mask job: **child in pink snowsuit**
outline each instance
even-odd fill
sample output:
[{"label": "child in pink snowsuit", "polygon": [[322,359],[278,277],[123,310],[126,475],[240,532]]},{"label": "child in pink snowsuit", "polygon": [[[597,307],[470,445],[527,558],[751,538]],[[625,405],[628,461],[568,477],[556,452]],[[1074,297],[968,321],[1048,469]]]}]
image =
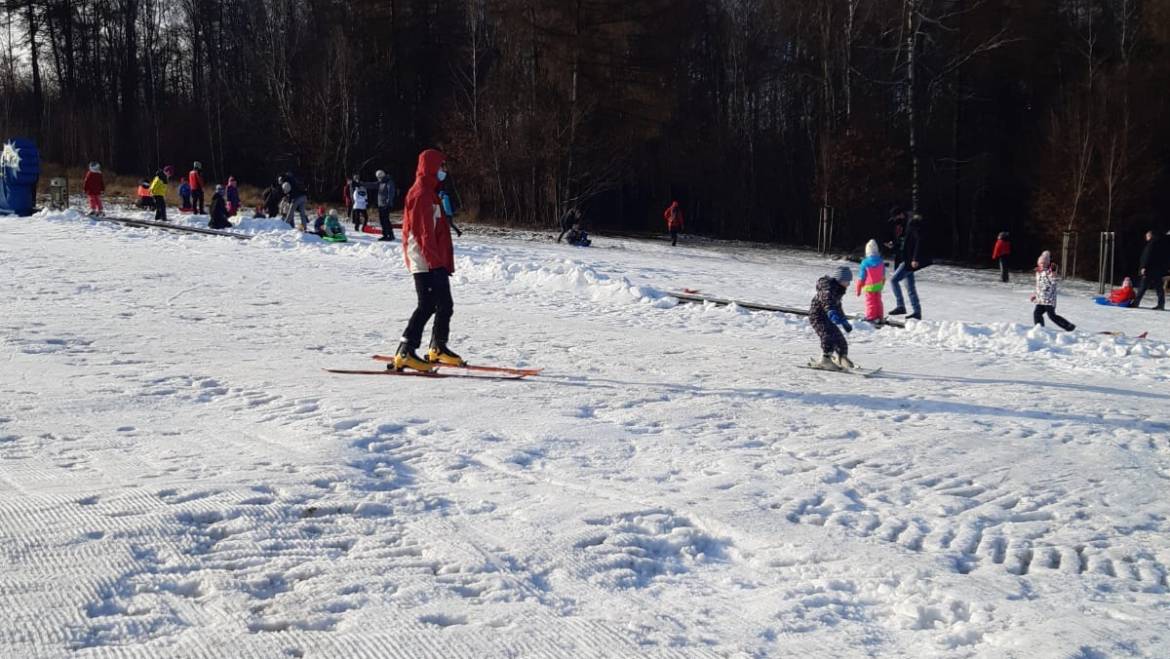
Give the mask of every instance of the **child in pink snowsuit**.
[{"label": "child in pink snowsuit", "polygon": [[865,319],[871,322],[880,322],[884,317],[884,310],[882,300],[882,292],[885,280],[884,271],[884,262],[880,254],[879,246],[875,240],[870,240],[866,246],[866,257],[862,261],[859,267],[859,274],[857,278],[856,289],[858,297],[865,292]]}]

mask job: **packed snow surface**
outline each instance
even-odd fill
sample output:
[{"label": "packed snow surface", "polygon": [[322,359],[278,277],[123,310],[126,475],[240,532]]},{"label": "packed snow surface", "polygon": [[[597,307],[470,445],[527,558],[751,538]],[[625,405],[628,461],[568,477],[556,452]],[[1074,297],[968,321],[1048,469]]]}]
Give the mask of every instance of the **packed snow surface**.
[{"label": "packed snow surface", "polygon": [[363,237],[331,245],[271,222],[244,221],[251,241],[124,227],[64,212],[1,223],[0,413],[0,656],[9,657],[695,657],[699,656],[1170,657],[1170,314],[1094,306],[1088,286],[1064,285],[1058,309],[1079,328],[1073,333],[1031,327],[1028,276],[1001,285],[995,273],[936,266],[919,273],[926,320],[902,330],[859,324],[849,337],[854,361],[884,372],[871,380],[797,368],[820,351],[804,317],[679,303],[667,293],[686,287],[737,299],[805,307],[817,278],[838,263],[804,253],[709,242],[682,245],[601,238],[584,250],[529,234],[479,230],[458,238],[452,347],[476,363],[545,367],[543,376],[521,381],[337,376],[321,368],[379,368],[368,356],[393,351],[416,298],[398,246]]}]

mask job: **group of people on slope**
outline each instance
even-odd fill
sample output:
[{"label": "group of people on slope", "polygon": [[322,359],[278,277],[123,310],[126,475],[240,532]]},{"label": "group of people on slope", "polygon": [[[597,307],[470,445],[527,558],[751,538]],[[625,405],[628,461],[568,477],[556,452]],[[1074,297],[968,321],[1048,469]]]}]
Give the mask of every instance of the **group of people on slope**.
[{"label": "group of people on slope", "polygon": [[[167,165],[156,171],[152,180],[140,180],[137,191],[137,207],[155,210],[155,220],[166,221],[166,205],[165,198],[168,188],[168,183],[175,175],[173,166]],[[228,218],[235,215],[240,210],[240,198],[237,182],[234,176],[228,176],[227,185],[215,185],[209,210],[209,227],[216,229],[232,227]],[[195,161],[187,177],[182,180],[178,189],[181,199],[181,212],[205,213],[204,200],[204,181],[201,162]],[[106,190],[100,162],[94,161],[89,164],[82,183],[83,190],[88,197],[90,214],[99,215],[104,213],[102,196]]]},{"label": "group of people on slope", "polygon": [[376,171],[374,182],[363,182],[359,174],[355,173],[343,184],[343,198],[347,211],[349,221],[353,224],[355,231],[364,231],[369,221],[368,212],[372,190],[374,195],[374,200],[377,206],[382,237],[378,239],[385,242],[394,240],[393,224],[390,219],[390,214],[398,193],[394,180],[382,169]]},{"label": "group of people on slope", "polygon": [[[1165,308],[1165,291],[1166,279],[1170,272],[1170,233],[1160,237],[1154,230],[1148,230],[1145,235],[1145,245],[1139,260],[1140,287],[1135,290],[1132,278],[1128,276],[1124,277],[1121,287],[1112,290],[1108,296],[1101,296],[1096,299],[1099,304],[1122,307],[1138,308],[1147,291],[1153,290],[1158,298],[1154,309],[1161,310]],[[998,234],[992,253],[992,259],[998,263],[1001,275],[1001,281],[1008,282],[1009,278],[1007,261],[1011,253],[1010,235],[1005,231]],[[1042,271],[1053,270],[1050,253],[1047,257],[1047,267],[1040,262],[1044,260],[1043,254],[1037,265],[1037,277]],[[1038,280],[1036,297],[1046,299],[1046,295],[1042,294],[1041,285]]]},{"label": "group of people on slope", "polygon": [[[561,216],[559,223],[561,231],[557,238],[558,243],[565,239],[570,245],[584,247],[591,246],[591,241],[584,227],[583,215],[579,209],[574,207],[569,209]],[[684,224],[683,212],[678,201],[672,201],[663,214],[672,246],[676,246],[679,233],[683,230]]]},{"label": "group of people on slope", "polygon": [[[842,266],[817,280],[815,296],[810,306],[809,319],[820,341],[822,352],[821,360],[812,362],[813,367],[834,370],[852,369],[854,365],[848,356],[848,343],[843,332],[852,332],[852,326],[842,308],[842,299],[854,277],[851,270]],[[893,251],[894,271],[890,280],[897,305],[889,315],[906,314],[901,287],[904,283],[913,312],[907,318],[922,319],[921,308],[913,273],[931,264],[923,239],[920,216],[915,214],[908,216],[902,209],[895,209],[890,218],[892,238],[884,244]],[[885,317],[882,297],[886,276],[886,265],[877,240],[869,240],[865,247],[865,256],[860,264],[855,288],[858,296],[864,295],[864,319],[879,325]],[[1035,293],[1031,296],[1034,324],[1044,326],[1046,317],[1066,331],[1074,331],[1075,325],[1056,313],[1059,278],[1049,250],[1038,256],[1035,272]],[[1169,258],[1154,241],[1148,233],[1148,244],[1142,260],[1142,272],[1160,291],[1167,266],[1165,259]],[[1007,282],[1006,258],[1010,253],[1007,233],[1001,233],[992,257],[1000,261],[1002,279]],[[1162,308],[1163,299],[1160,292],[1158,308]]]}]

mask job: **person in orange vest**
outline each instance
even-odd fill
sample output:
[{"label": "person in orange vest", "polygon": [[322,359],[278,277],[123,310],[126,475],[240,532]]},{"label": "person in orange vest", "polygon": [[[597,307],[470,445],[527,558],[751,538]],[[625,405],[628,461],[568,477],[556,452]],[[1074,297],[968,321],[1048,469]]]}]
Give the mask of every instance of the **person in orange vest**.
[{"label": "person in orange vest", "polygon": [[1011,245],[1008,231],[1004,231],[999,233],[993,249],[992,259],[998,262],[1001,275],[1001,281],[1005,283],[1009,281],[1009,277],[1007,265],[1007,258],[1011,253]]},{"label": "person in orange vest", "polygon": [[664,213],[664,218],[667,224],[667,228],[671,237],[671,241],[672,246],[676,246],[678,234],[683,228],[683,214],[679,206],[677,201],[673,201]]},{"label": "person in orange vest", "polygon": [[88,169],[83,179],[82,187],[88,198],[90,211],[90,215],[103,215],[103,208],[101,195],[104,191],[105,187],[100,165],[96,160],[89,164]]},{"label": "person in orange vest", "polygon": [[193,213],[198,214],[204,214],[204,181],[201,174],[202,164],[198,161],[194,161],[193,167],[188,176],[188,182],[190,189]]}]

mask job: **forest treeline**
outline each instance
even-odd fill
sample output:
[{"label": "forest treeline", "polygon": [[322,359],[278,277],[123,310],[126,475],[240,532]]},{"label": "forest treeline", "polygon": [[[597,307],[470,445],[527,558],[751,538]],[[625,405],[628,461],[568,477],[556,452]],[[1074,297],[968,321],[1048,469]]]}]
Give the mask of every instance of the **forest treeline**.
[{"label": "forest treeline", "polygon": [[673,198],[683,204],[689,231],[721,237],[813,244],[822,208],[832,208],[835,246],[851,248],[880,233],[891,204],[921,211],[937,257],[985,260],[996,232],[1012,231],[1018,254],[1059,247],[1064,231],[1078,231],[1081,274],[1094,274],[1098,232],[1117,230],[1122,267],[1133,259],[1148,225],[1166,230],[1170,179],[1170,0],[47,0],[5,0],[0,69],[0,134],[34,137],[47,161],[80,165],[96,158],[117,172],[146,174],[163,164],[201,160],[210,177],[267,185],[279,171],[295,170],[317,198],[338,197],[346,174],[383,168],[408,185],[419,149],[435,145],[447,151],[463,206],[474,215],[522,225],[551,227],[566,208],[581,207],[593,227],[661,231],[661,209]]}]

